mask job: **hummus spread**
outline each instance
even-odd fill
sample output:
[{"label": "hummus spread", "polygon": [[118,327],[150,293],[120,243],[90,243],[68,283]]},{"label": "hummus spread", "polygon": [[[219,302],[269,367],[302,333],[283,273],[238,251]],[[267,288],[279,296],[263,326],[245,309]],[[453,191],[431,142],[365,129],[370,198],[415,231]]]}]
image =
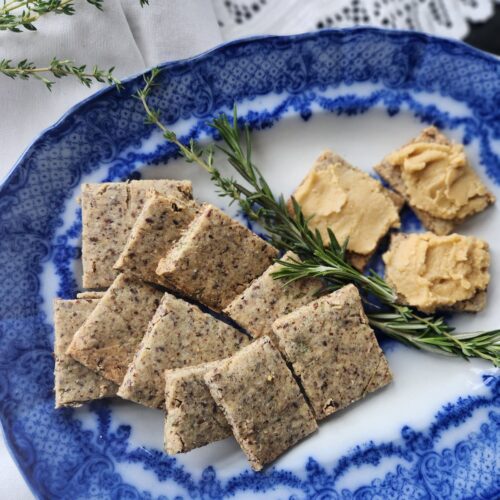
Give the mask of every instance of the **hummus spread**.
[{"label": "hummus spread", "polygon": [[310,229],[319,230],[325,244],[329,242],[328,227],[334,232],[341,245],[349,237],[347,249],[354,253],[366,255],[374,251],[379,241],[388,231],[392,227],[399,227],[399,215],[396,207],[379,182],[360,170],[337,162],[313,168],[294,194],[295,199],[300,205],[305,216],[312,217],[309,223]]},{"label": "hummus spread", "polygon": [[387,159],[390,163],[400,168],[401,176],[405,186],[407,196],[411,205],[435,217],[448,220],[462,219],[485,209],[490,201],[490,196],[485,186],[466,160],[463,146],[458,144],[446,144],[422,142],[414,142],[389,155]]},{"label": "hummus spread", "polygon": [[420,234],[400,234],[394,237],[389,250],[383,257],[386,267],[386,278],[402,300],[424,312],[433,312],[437,309],[450,307],[459,302],[471,299],[480,291],[486,290],[489,280],[489,255],[487,243],[476,238],[454,234],[446,236],[437,236],[429,232]]}]

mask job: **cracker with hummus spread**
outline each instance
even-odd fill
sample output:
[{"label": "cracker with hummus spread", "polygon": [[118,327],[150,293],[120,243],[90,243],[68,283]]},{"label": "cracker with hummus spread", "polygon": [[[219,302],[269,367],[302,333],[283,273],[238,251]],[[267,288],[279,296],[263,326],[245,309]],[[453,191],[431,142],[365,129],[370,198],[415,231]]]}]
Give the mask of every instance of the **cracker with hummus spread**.
[{"label": "cracker with hummus spread", "polygon": [[165,293],[142,341],[129,367],[118,392],[120,397],[154,408],[164,407],[164,371],[217,360],[229,356],[250,342],[249,337],[227,324],[202,311],[198,307],[168,293]]},{"label": "cracker with hummus spread", "polygon": [[[300,206],[305,217],[310,217],[309,226],[313,231],[318,229],[326,245],[329,241],[328,229],[332,229],[341,245],[347,239],[348,258],[355,267],[362,270],[376,250],[380,242],[390,229],[400,227],[399,212],[402,205],[398,195],[384,188],[381,183],[364,172],[352,166],[337,154],[327,150],[321,154],[308,174],[295,191],[293,196]],[[290,200],[289,211],[294,211]]]},{"label": "cracker with hummus spread", "polygon": [[388,384],[392,378],[387,362],[364,313],[359,293],[354,285],[348,285],[274,321],[273,328],[278,347],[298,378],[317,419],[322,419],[364,397],[368,394]]},{"label": "cracker with hummus spread", "polygon": [[[277,280],[271,275],[283,266],[279,263],[275,263],[266,270],[261,276],[257,278],[238,296],[224,309],[224,313],[244,328],[255,338],[265,335],[272,337],[272,323],[279,317],[289,313],[295,309],[312,301],[322,286],[321,280],[311,278],[296,280],[286,286],[284,280]],[[298,260],[297,256],[289,252],[283,256],[282,260]]]},{"label": "cracker with hummus spread", "polygon": [[255,234],[214,206],[206,204],[200,211],[166,257],[160,261],[156,272],[183,294],[198,301],[216,311],[221,311],[257,277],[264,272],[278,254],[277,250]]},{"label": "cracker with hummus spread", "polygon": [[402,195],[426,228],[439,235],[447,235],[454,231],[457,226],[475,214],[484,210],[495,201],[495,198],[478,176],[466,158],[463,145],[452,142],[435,127],[427,127],[422,133],[400,149],[385,157],[380,164],[375,167],[376,172],[395,190]]},{"label": "cracker with hummus spread", "polygon": [[82,215],[82,247],[83,287],[88,288],[106,288],[111,285],[118,273],[113,267],[125,244],[136,219],[141,211],[150,191],[154,190],[164,195],[175,196],[182,200],[188,200],[192,198],[192,187],[190,181],[163,180],[141,180],[137,181],[114,183],[83,184],[81,197]]},{"label": "cracker with hummus spread", "polygon": [[118,388],[114,383],[103,378],[76,361],[65,353],[74,335],[97,305],[98,300],[81,299],[73,300],[66,300],[56,299],[54,303],[54,321],[55,343],[54,347],[55,365],[54,375],[55,379],[55,408],[68,406],[77,407],[88,401],[114,396]]},{"label": "cracker with hummus spread", "polygon": [[145,204],[131,231],[127,242],[114,266],[116,270],[129,272],[146,281],[169,287],[168,281],[156,273],[158,263],[169,251],[195,216],[199,207],[196,203],[190,200],[183,201],[177,196],[170,196],[166,197],[153,191]]},{"label": "cracker with hummus spread", "polygon": [[171,455],[186,452],[226,438],[232,435],[231,429],[222,411],[217,405],[212,397],[204,379],[205,373],[217,365],[216,361],[195,366],[165,371],[165,407],[166,411],[164,431],[164,447],[166,452]]},{"label": "cracker with hummus spread", "polygon": [[385,278],[397,293],[400,303],[411,305],[426,313],[432,313],[438,310],[456,310],[468,312],[477,312],[485,308],[487,291],[490,277],[489,272],[490,258],[488,244],[484,241],[473,237],[456,234],[441,236],[429,232],[409,234],[400,233],[393,235],[389,249],[383,256],[386,267]]},{"label": "cracker with hummus spread", "polygon": [[68,348],[67,353],[85,366],[115,383],[120,384],[139,344],[145,334],[149,322],[159,305],[163,292],[131,276],[120,274],[103,296],[85,322],[78,330]]},{"label": "cracker with hummus spread", "polygon": [[212,396],[224,413],[236,439],[249,460],[250,464],[254,470],[260,470],[299,441],[317,429],[317,424],[312,412],[305,400],[296,381],[279,352],[273,345],[268,337],[263,336],[229,358],[221,361],[204,376]]}]

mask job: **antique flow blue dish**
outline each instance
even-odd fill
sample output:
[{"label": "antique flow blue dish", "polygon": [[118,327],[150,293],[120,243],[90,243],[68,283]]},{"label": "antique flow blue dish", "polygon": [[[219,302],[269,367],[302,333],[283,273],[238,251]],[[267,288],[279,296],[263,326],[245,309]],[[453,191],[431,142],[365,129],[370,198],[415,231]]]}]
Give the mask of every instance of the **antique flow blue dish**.
[{"label": "antique flow blue dish", "polygon": [[[31,145],[0,188],[0,367],[1,419],[11,452],[36,497],[50,499],[294,498],[335,499],[499,498],[500,494],[499,396],[500,380],[498,369],[483,361],[470,362],[419,352],[389,340],[382,343],[394,375],[393,385],[321,423],[319,432],[295,447],[261,473],[252,472],[235,441],[230,439],[173,458],[163,453],[162,413],[119,400],[95,402],[77,409],[54,410],[52,301],[55,297],[72,298],[80,288],[81,216],[77,202],[81,182],[167,177],[192,179],[196,197],[226,208],[205,173],[177,158],[175,149],[152,127],[145,124],[142,104],[132,96],[144,83],[141,75],[127,81],[123,90],[105,89],[75,107]],[[383,156],[412,138],[427,124],[434,124],[455,140],[462,141],[480,176],[498,197],[500,193],[500,61],[461,43],[414,33],[361,28],[283,37],[266,37],[232,42],[191,60],[165,64],[150,103],[162,111],[164,121],[180,135],[207,139],[206,120],[238,103],[239,114],[254,127],[255,159],[275,191],[289,195],[323,149],[331,148],[359,167],[369,171]],[[499,327],[500,212],[494,207],[467,223],[462,231],[488,240],[492,253],[491,283],[487,309],[479,315],[456,315],[452,321],[463,331]],[[404,218],[404,229],[419,230],[417,220],[408,212]]]}]

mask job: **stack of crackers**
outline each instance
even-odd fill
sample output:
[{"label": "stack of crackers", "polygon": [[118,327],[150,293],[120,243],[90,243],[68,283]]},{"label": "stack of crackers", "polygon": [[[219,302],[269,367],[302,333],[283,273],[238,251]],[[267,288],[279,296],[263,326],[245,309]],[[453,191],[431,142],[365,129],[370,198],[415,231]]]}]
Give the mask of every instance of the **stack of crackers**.
[{"label": "stack of crackers", "polygon": [[[78,406],[93,399],[117,396],[145,406],[165,409],[165,451],[170,454],[182,453],[233,435],[255,470],[259,470],[318,427],[317,422],[388,384],[392,379],[389,367],[366,317],[358,290],[351,284],[318,299],[322,284],[318,279],[303,279],[285,286],[271,276],[279,267],[275,248],[214,206],[195,202],[189,181],[152,180],[123,183],[83,184],[81,197],[83,224],[82,241],[83,284],[86,289],[73,300],[54,301],[56,407]],[[328,159],[339,164],[338,171],[365,183],[392,212],[386,231],[398,225],[401,200],[369,176],[349,172],[353,168],[333,154],[320,157],[320,169]],[[351,254],[352,259],[362,268],[369,255]],[[368,252],[372,253],[382,235],[378,233]],[[297,260],[298,256],[288,253],[282,258]]]}]

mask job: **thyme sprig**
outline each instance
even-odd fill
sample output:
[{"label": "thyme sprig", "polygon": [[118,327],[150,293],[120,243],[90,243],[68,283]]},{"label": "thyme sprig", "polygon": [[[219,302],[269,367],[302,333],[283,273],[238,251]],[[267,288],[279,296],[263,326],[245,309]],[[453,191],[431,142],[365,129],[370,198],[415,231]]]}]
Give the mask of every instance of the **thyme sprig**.
[{"label": "thyme sprig", "polygon": [[[66,76],[72,76],[85,86],[89,87],[95,82],[112,84],[121,89],[121,82],[113,76],[114,68],[104,70],[94,66],[88,71],[86,65],[78,65],[71,60],[61,60],[54,57],[49,65],[44,67],[38,67],[32,62],[25,59],[14,64],[11,59],[0,59],[0,73],[11,78],[17,78],[25,80],[32,78],[40,80],[50,91],[55,82],[50,76],[59,79]],[[42,16],[49,14],[70,15],[75,14],[74,0],[0,0],[0,31],[10,31],[16,33],[27,31],[37,31],[35,24]],[[102,12],[104,0],[85,0]],[[149,0],[139,0],[141,7],[149,4]]]},{"label": "thyme sprig", "polygon": [[156,68],[145,79],[145,87],[137,93],[147,114],[147,122],[158,126],[167,140],[175,144],[187,161],[196,163],[209,173],[221,196],[229,197],[234,202],[253,220],[259,222],[269,235],[273,244],[281,250],[291,250],[299,256],[301,260],[281,261],[282,267],[273,275],[277,279],[284,279],[286,284],[302,278],[318,277],[323,279],[328,289],[335,289],[352,282],[367,296],[373,296],[379,303],[379,311],[368,315],[370,324],[376,329],[395,339],[413,347],[436,353],[466,358],[477,357],[488,360],[500,367],[500,330],[485,331],[457,334],[444,318],[436,315],[423,315],[411,307],[398,304],[396,295],[387,282],[372,270],[366,275],[354,268],[346,259],[346,241],[341,246],[332,231],[329,231],[329,243],[325,245],[318,231],[313,232],[308,225],[308,221],[296,201],[292,199],[292,207],[288,207],[282,195],[276,197],[257,166],[252,161],[250,133],[248,126],[239,127],[237,114],[234,108],[232,124],[224,113],[210,123],[220,136],[224,145],[216,147],[226,155],[228,162],[247,184],[243,185],[232,178],[224,177],[214,165],[214,149],[210,146],[203,150],[193,139],[186,145],[161,122],[159,111],[150,108],[147,100],[159,72]]},{"label": "thyme sprig", "polygon": [[72,60],[61,60],[54,58],[47,67],[37,67],[34,63],[27,60],[23,60],[14,65],[10,59],[4,59],[0,60],[0,73],[14,79],[18,78],[25,80],[30,78],[34,78],[44,83],[50,91],[55,82],[50,76],[59,79],[65,76],[72,76],[89,88],[93,82],[98,82],[112,84],[121,89],[121,81],[113,76],[114,67],[107,70],[103,70],[95,66],[88,70],[86,65],[77,66]]},{"label": "thyme sprig", "polygon": [[[8,30],[12,32],[20,32],[24,30],[31,31],[36,31],[37,27],[33,24],[42,16],[51,13],[55,14],[72,15],[75,13],[74,4],[74,0],[4,0],[0,5],[0,31]],[[87,0],[87,2],[102,11],[103,0]]]}]

